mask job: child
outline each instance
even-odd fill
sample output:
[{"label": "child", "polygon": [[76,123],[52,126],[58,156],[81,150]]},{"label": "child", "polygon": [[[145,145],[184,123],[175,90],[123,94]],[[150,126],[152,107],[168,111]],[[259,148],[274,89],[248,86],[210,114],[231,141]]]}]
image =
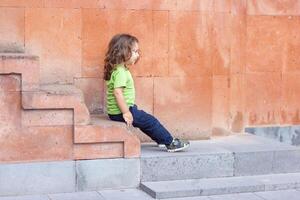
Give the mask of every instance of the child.
[{"label": "child", "polygon": [[104,62],[104,79],[106,80],[107,90],[107,111],[110,119],[116,121],[125,122],[129,126],[137,127],[146,134],[160,146],[165,145],[168,152],[173,152],[180,151],[189,147],[190,143],[187,141],[183,141],[173,137],[155,117],[139,109],[135,104],[135,88],[133,79],[129,70],[139,59],[139,52],[138,39],[135,37],[128,34],[117,34],[110,41]]}]

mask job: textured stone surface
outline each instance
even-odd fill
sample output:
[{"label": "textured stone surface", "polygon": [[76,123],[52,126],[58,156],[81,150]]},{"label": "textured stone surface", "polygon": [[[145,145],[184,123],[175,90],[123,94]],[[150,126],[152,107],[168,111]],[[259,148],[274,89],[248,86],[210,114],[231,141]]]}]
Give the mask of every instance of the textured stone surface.
[{"label": "textured stone surface", "polygon": [[[278,16],[247,16],[247,37],[246,52],[247,50],[246,68],[247,72],[281,72],[284,60],[284,50],[282,47],[286,41],[287,36],[289,32],[287,26],[289,21],[288,17]],[[266,54],[270,56],[265,57]],[[270,54],[269,52],[273,52]]]},{"label": "textured stone surface", "polygon": [[86,200],[105,200],[100,194],[94,191],[92,192],[83,192],[69,193],[51,194],[49,196],[50,199],[53,200]]},{"label": "textured stone surface", "polygon": [[168,200],[211,200],[210,197],[205,196],[207,197],[201,196],[196,196],[194,197],[190,197],[176,198],[168,198]]},{"label": "textured stone surface", "polygon": [[21,91],[21,76],[17,75],[6,75],[2,74],[4,75],[0,75],[0,92],[12,92]]},{"label": "textured stone surface", "polygon": [[266,137],[274,140],[293,145],[298,146],[300,145],[300,127],[296,125],[294,126],[288,126],[280,127],[276,126],[272,127],[251,127],[245,128],[245,131],[248,133],[254,134],[254,135]]},{"label": "textured stone surface", "polygon": [[50,200],[48,196],[46,195],[24,195],[20,196],[16,196],[4,197],[0,197],[1,200]]},{"label": "textured stone surface", "polygon": [[2,137],[9,133],[5,133],[6,131],[19,129],[18,128],[20,127],[21,119],[21,96],[19,92],[0,92],[0,97],[1,101],[0,105],[2,109],[1,110],[0,119],[1,117],[0,125],[1,123],[1,133]]},{"label": "textured stone surface", "polygon": [[277,84],[281,82],[281,74],[276,72],[271,72],[267,73],[250,73],[245,75],[245,86],[247,89],[245,92],[245,107],[246,121],[246,125],[260,125],[280,123],[280,109],[282,104],[280,99],[281,95],[281,87]]},{"label": "textured stone surface", "polygon": [[299,160],[300,149],[296,147],[261,137],[245,134],[241,135],[230,136],[223,138],[215,138],[211,140],[197,141],[192,141],[190,148],[185,151],[172,154],[168,153],[165,149],[160,149],[154,144],[146,144],[142,145],[141,163],[142,177],[142,181],[155,181],[174,180],[211,177],[238,176],[249,176],[253,175],[278,173],[299,172],[300,168],[299,164]]},{"label": "textured stone surface", "polygon": [[264,151],[260,152],[243,152],[235,153],[235,157],[234,168],[235,168],[234,173],[235,176],[252,175],[259,174],[264,174],[271,173],[272,171],[273,163],[274,159],[273,155],[273,151],[269,151],[263,152]]},{"label": "textured stone surface", "polygon": [[153,198],[142,191],[135,189],[125,189],[121,190],[111,190],[99,191],[100,194],[106,199],[110,199],[127,200],[137,199],[142,200],[149,200],[153,199]]},{"label": "textured stone surface", "polygon": [[182,179],[197,178],[223,176],[233,176],[233,170],[234,158],[231,152],[221,147],[211,144],[207,141],[192,141],[191,146],[187,151],[171,154],[165,151],[165,149],[159,149],[153,144],[144,144],[142,147],[141,163],[142,175],[142,181],[150,181],[167,180]]},{"label": "textured stone surface", "polygon": [[211,135],[214,136],[225,136],[230,134],[229,127],[229,120],[228,122],[229,116],[229,80],[228,76],[218,75],[213,77],[213,86],[212,107],[212,131]]},{"label": "textured stone surface", "polygon": [[282,173],[291,172],[299,172],[300,170],[300,150],[299,148],[296,150],[291,150],[287,152],[275,152],[274,155],[273,171],[276,172]]},{"label": "textured stone surface", "polygon": [[76,9],[39,8],[29,8],[25,10],[25,43],[27,51],[40,57],[40,64],[41,83],[73,83],[73,77],[78,77],[81,73],[81,18],[80,10]]},{"label": "textured stone surface", "polygon": [[1,26],[0,35],[0,52],[24,52],[24,8],[16,8],[8,7],[10,8],[1,7],[0,10],[0,28]]},{"label": "textured stone surface", "polygon": [[74,80],[74,85],[80,89],[82,90],[84,97],[85,104],[86,104],[89,110],[89,112],[95,114],[104,112],[103,111],[104,91],[104,83],[103,79],[97,78],[77,78],[75,79]]},{"label": "textured stone surface", "polygon": [[[81,199],[92,200],[106,200],[111,199],[126,200],[137,199],[142,200],[146,200],[155,199],[138,189],[120,189],[118,190],[101,190],[97,192],[79,192],[59,194],[38,195],[30,196],[18,196],[4,197],[0,197],[0,200],[47,200],[53,199],[58,200],[68,200],[72,199],[77,200],[76,196]],[[269,191],[250,193],[238,193],[221,195],[203,196],[188,197],[178,198],[167,198],[170,200],[238,200],[271,200],[275,199],[276,200],[286,199],[287,198],[293,200],[298,200],[299,190],[289,189],[290,190]],[[100,194],[98,196],[94,195],[96,193]]]},{"label": "textured stone surface", "polygon": [[40,194],[58,192],[75,192],[75,163],[72,161],[65,161],[63,162],[45,162],[41,163],[1,164],[0,167],[0,190],[1,196],[8,195]]},{"label": "textured stone surface", "polygon": [[[296,174],[292,173],[290,174],[268,175],[252,176],[230,177],[221,178],[199,179],[182,180],[172,181],[150,182],[144,182],[141,184],[141,188],[150,195],[155,198],[163,199],[173,197],[186,197],[197,196],[216,195],[236,193],[258,192],[268,190],[272,187],[273,190],[280,190],[284,185],[286,189],[294,189],[299,187],[300,177],[299,173]],[[281,184],[281,187],[275,187]]]},{"label": "textured stone surface", "polygon": [[260,183],[256,180],[250,180],[246,178],[239,178],[241,177],[233,179],[232,178],[216,179],[195,179],[175,181],[171,182],[172,181],[156,182],[150,182],[142,183],[141,188],[153,197],[163,199],[173,197],[184,197],[212,195],[225,194],[239,192],[247,192],[264,191],[264,185]]},{"label": "textured stone surface", "polygon": [[283,65],[283,72],[299,72],[300,68],[299,66],[300,60],[298,56],[300,50],[299,47],[300,49],[299,43],[300,45],[300,37],[299,35],[300,31],[298,27],[300,26],[300,17],[298,16],[291,16],[287,19],[289,19],[288,24],[288,29],[289,33],[287,37],[287,50],[286,55],[287,53],[286,59],[286,63],[287,64]]},{"label": "textured stone surface", "polygon": [[136,93],[136,104],[138,105],[139,109],[141,109],[150,114],[153,114],[154,104],[153,106],[154,96],[154,78],[144,77],[137,77],[133,80],[135,81]]},{"label": "textured stone surface", "polygon": [[[136,131],[134,128],[130,129],[123,123],[112,121],[107,119],[107,116],[101,115],[93,115],[91,125],[79,125],[74,127],[74,143],[84,145],[76,145],[75,150],[75,159],[78,153],[78,158],[83,159],[85,154],[88,158],[89,150],[90,148],[92,155],[91,156],[95,158],[101,158],[105,157],[105,154],[108,154],[108,157],[119,157],[123,156],[126,158],[135,158],[140,156],[140,142],[136,135]],[[111,143],[111,148],[107,143]],[[117,148],[112,147],[114,144]],[[102,153],[97,153],[97,151],[100,152]],[[104,145],[105,147],[100,147]],[[99,143],[101,144],[94,144]]]},{"label": "textured stone surface", "polygon": [[[92,191],[115,188],[134,188],[138,186],[140,182],[140,163],[139,159],[101,159],[97,160],[68,161],[52,162],[41,162],[25,163],[3,164],[0,165],[0,189],[1,195],[0,199],[2,200],[2,196],[27,195],[49,194],[50,199],[88,199],[94,200],[98,198],[102,200],[101,195],[96,195],[96,192],[85,192],[81,193],[81,191]],[[31,198],[36,200],[44,199],[44,196],[35,196]],[[25,200],[30,199],[30,197],[20,197],[20,200]],[[76,194],[70,193],[76,191],[80,192]]]},{"label": "textured stone surface", "polygon": [[23,110],[22,113],[22,126],[62,126],[67,125],[72,126],[73,124],[73,112],[70,110],[52,110],[48,109],[50,110]]},{"label": "textured stone surface", "polygon": [[271,200],[277,200],[286,199],[295,200],[299,199],[300,191],[294,190],[286,190],[282,191],[278,191],[262,192],[258,192],[254,194],[264,199]]},{"label": "textured stone surface", "polygon": [[[161,152],[160,156],[154,157],[142,156],[141,162],[142,176],[142,181],[151,181],[185,179],[197,178],[212,177],[233,176],[233,157],[231,153],[226,151],[222,152],[213,152],[212,150],[206,154],[200,155],[195,154],[190,154],[187,152],[182,153],[178,153],[175,155],[165,155]],[[147,151],[144,146],[142,151]],[[153,152],[157,151],[152,146]],[[149,145],[147,149],[152,148]],[[197,144],[193,143],[192,142],[192,146]],[[192,147],[189,151],[193,151]]]},{"label": "textured stone surface", "polygon": [[79,191],[94,190],[98,190],[108,188],[123,188],[138,187],[140,180],[140,163],[138,159],[104,159],[101,160],[76,161],[76,171],[77,175],[76,184],[76,190]]},{"label": "textured stone surface", "polygon": [[[211,62],[210,57],[211,59],[209,44],[210,39],[209,30],[209,18],[208,14],[202,14],[198,12],[171,11],[169,15],[170,21],[169,34],[169,64],[170,66],[169,71],[169,75],[182,77],[186,76],[190,76],[209,75],[212,73]],[[183,30],[182,27],[186,27]]]},{"label": "textured stone surface", "polygon": [[[188,78],[184,77],[160,77],[154,79],[154,114],[166,127],[175,136],[183,138],[196,139],[207,139],[210,135],[211,121],[212,113],[211,109],[212,103],[212,81],[210,77],[202,76],[200,77],[192,77]],[[189,83],[193,82],[193,84]]]},{"label": "textured stone surface", "polygon": [[244,132],[245,117],[246,117],[245,113],[245,109],[244,102],[245,96],[244,83],[245,79],[244,75],[238,74],[236,75],[231,75],[230,82],[230,86],[231,88],[229,92],[229,109],[230,111],[229,116],[230,116],[228,121],[230,130],[233,132]]},{"label": "textured stone surface", "polygon": [[0,73],[3,74],[17,74],[21,75],[21,80],[22,78],[21,85],[22,91],[34,91],[38,90],[39,86],[40,77],[39,72],[39,60],[37,56],[33,56],[25,54],[0,54],[1,58]]},{"label": "textured stone surface", "polygon": [[[300,95],[299,97],[300,86],[299,82],[297,78],[299,77],[300,73],[299,73],[295,71],[293,72],[284,73],[282,77],[282,96],[281,117],[281,123],[284,124],[299,125],[300,121],[300,110],[299,101]],[[292,65],[287,65],[290,66]]]},{"label": "textured stone surface", "polygon": [[43,161],[50,161],[55,160],[59,161],[72,159],[73,144],[72,127],[70,126],[38,126],[36,127],[27,127],[19,128],[15,130],[11,131],[7,130],[5,133],[1,133],[0,142],[0,159],[1,163],[20,161],[22,162]]},{"label": "textured stone surface", "polygon": [[53,84],[49,85],[43,85],[38,92],[22,92],[22,102],[23,108],[28,109],[74,109],[74,125],[81,124],[89,124],[90,120],[89,112],[84,102],[84,98],[82,92],[77,88],[72,85],[66,85]]},{"label": "textured stone surface", "polygon": [[282,1],[262,0],[247,0],[247,14],[252,15],[299,15],[300,11],[299,10],[300,6],[300,2],[298,1],[292,0]]},{"label": "textured stone surface", "polygon": [[124,157],[124,143],[122,142],[105,142],[101,143],[83,144],[74,144],[73,147],[73,159],[78,160],[90,159],[109,158],[120,158]]},{"label": "textured stone surface", "polygon": [[243,200],[261,200],[263,199],[259,197],[253,193],[240,193],[236,194],[231,194],[223,195],[209,196],[210,200],[238,200],[236,199]]}]

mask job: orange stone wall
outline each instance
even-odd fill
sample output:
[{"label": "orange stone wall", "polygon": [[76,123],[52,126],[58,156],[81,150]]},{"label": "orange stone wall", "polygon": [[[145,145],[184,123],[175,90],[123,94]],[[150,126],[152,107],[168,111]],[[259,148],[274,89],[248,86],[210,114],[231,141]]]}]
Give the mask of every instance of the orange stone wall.
[{"label": "orange stone wall", "polygon": [[[143,57],[133,70],[137,92],[137,105],[156,116],[176,135],[192,139],[205,138],[211,135],[223,135],[232,132],[241,132],[245,126],[300,124],[300,80],[300,5],[300,0],[129,0],[0,0],[0,51],[13,52],[23,52],[39,56],[40,60],[40,83],[67,83],[74,84],[84,91],[86,104],[92,113],[102,112],[104,107],[104,86],[102,78],[102,64],[106,47],[113,34],[124,32],[133,34],[139,38]],[[20,95],[17,87],[18,77],[1,78],[1,108],[1,131],[6,126],[17,128],[20,111]],[[65,140],[71,146],[70,125],[55,130],[60,140]],[[38,127],[25,133],[41,136],[47,132],[40,132]],[[69,158],[70,151],[62,150],[61,159]],[[46,154],[51,154],[50,146]],[[56,127],[47,127],[49,131]],[[30,141],[19,141],[27,144]]]}]

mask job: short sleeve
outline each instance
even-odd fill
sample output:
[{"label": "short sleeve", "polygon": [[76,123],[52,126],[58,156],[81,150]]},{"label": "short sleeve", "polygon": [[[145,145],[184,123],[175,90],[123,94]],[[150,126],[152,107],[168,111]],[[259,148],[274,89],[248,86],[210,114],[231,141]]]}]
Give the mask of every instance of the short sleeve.
[{"label": "short sleeve", "polygon": [[121,69],[117,70],[115,73],[114,88],[126,87],[127,78],[125,70]]}]

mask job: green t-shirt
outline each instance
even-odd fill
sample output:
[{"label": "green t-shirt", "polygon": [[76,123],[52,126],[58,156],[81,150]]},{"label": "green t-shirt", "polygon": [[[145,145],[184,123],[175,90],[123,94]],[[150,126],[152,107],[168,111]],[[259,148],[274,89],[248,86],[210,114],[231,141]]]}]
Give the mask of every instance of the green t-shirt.
[{"label": "green t-shirt", "polygon": [[124,65],[120,64],[116,66],[111,75],[110,81],[106,81],[107,89],[107,110],[108,114],[112,114],[112,115],[116,114],[120,114],[122,113],[118,106],[116,99],[113,93],[114,89],[117,88],[123,87],[123,94],[126,102],[128,106],[130,106],[134,105],[135,101],[135,91],[134,82],[132,76],[130,72]]}]

